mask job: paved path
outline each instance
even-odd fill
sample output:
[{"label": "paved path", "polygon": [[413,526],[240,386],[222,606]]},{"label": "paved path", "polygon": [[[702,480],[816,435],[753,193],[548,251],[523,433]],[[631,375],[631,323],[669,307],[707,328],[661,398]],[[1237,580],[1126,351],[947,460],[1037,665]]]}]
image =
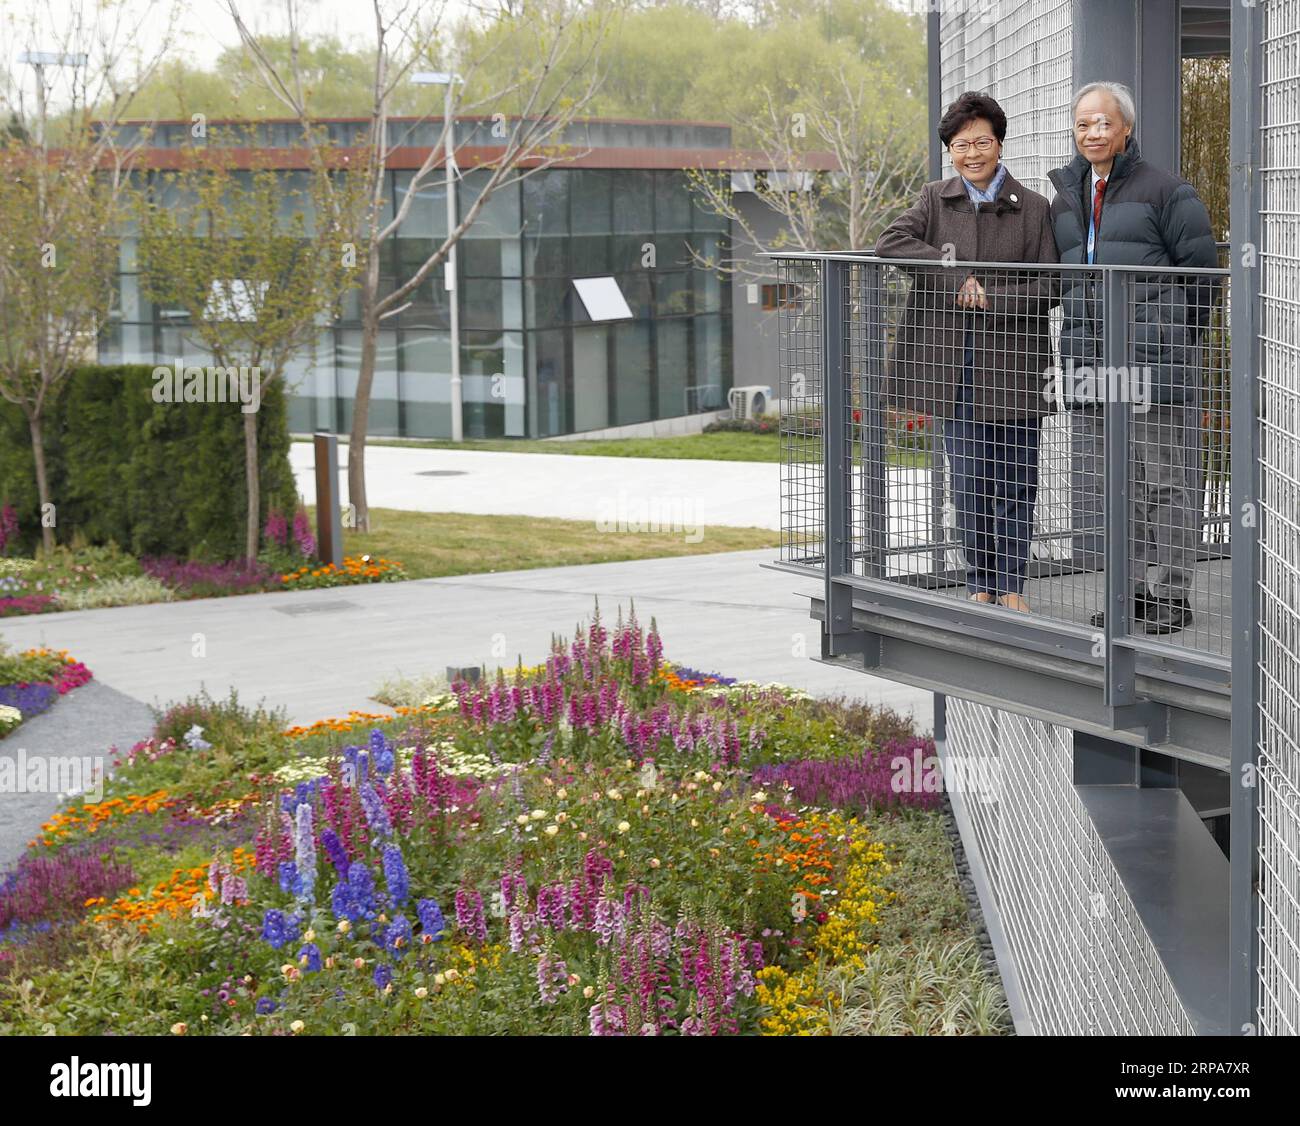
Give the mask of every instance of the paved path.
[{"label": "paved path", "polygon": [[[0,743],[0,758],[14,759],[15,765],[32,763],[37,758],[90,756],[101,760],[94,770],[102,772],[108,768],[107,749],[112,745],[124,750],[150,735],[153,725],[152,713],[144,704],[96,679],[72,691],[46,712],[30,719]],[[22,793],[0,790],[0,874],[16,861],[42,824],[58,807],[61,799],[57,793]]]},{"label": "paved path", "polygon": [[[736,677],[787,683],[820,694],[850,693],[913,713],[925,729],[933,722],[931,694],[816,662],[819,626],[809,618],[807,596],[819,588],[814,582],[758,566],[775,555],[768,550],[541,569],[313,591],[286,592],[13,618],[0,622],[0,635],[14,648],[44,644],[69,650],[92,669],[98,681],[145,704],[173,702],[205,688],[215,697],[224,697],[233,686],[247,704],[262,700],[285,709],[292,722],[308,722],[354,709],[381,711],[368,696],[382,679],[395,673],[424,674],[442,671],[449,665],[513,665],[518,653],[527,664],[544,660],[552,633],[571,635],[575,623],[588,619],[596,595],[608,621],[633,598],[641,621],[656,617],[670,660]],[[93,729],[72,740],[72,751],[97,752],[105,740]]]},{"label": "paved path", "polygon": [[[371,505],[404,510],[553,517],[583,520],[659,519],[673,527],[703,525],[780,528],[780,465],[773,463],[610,457],[451,450],[370,445],[367,449],[367,486]],[[310,442],[293,442],[290,455],[299,490],[309,504],[315,501],[313,448]],[[346,445],[340,445],[340,487],[346,495]]]}]

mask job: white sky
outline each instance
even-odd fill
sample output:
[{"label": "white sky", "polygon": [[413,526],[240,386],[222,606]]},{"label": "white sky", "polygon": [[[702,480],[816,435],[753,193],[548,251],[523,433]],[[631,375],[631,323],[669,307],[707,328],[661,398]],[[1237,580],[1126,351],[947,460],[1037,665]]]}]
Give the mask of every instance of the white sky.
[{"label": "white sky", "polygon": [[[145,54],[155,54],[164,38],[168,0],[0,0],[0,59],[29,97],[34,91],[32,68],[17,63],[17,53],[32,46],[44,50],[61,50],[76,12],[89,12],[101,7],[122,12],[119,26],[134,31],[133,43]],[[179,0],[177,33],[170,53],[183,56],[191,65],[208,66],[221,48],[237,44],[238,38],[223,0]],[[368,43],[373,37],[372,0],[298,0],[304,28],[308,33],[332,33],[347,43]],[[283,0],[239,0],[241,15],[254,30],[270,33],[283,29]],[[414,0],[434,12],[445,5],[448,17],[456,17],[469,6],[464,0]],[[402,0],[384,0],[386,7]],[[53,100],[59,101],[57,84]],[[30,30],[34,22],[39,29],[34,33]]]}]

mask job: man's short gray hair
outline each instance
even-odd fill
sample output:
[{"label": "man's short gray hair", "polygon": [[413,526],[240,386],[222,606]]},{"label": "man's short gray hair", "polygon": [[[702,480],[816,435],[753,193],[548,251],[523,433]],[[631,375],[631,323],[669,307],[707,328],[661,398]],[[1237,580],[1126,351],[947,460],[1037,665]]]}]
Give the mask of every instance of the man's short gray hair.
[{"label": "man's short gray hair", "polygon": [[1071,106],[1071,115],[1072,121],[1077,115],[1077,108],[1080,102],[1091,93],[1107,93],[1116,103],[1126,126],[1131,128],[1135,123],[1136,112],[1133,94],[1127,86],[1117,82],[1099,81],[1084,85],[1074,95]]}]

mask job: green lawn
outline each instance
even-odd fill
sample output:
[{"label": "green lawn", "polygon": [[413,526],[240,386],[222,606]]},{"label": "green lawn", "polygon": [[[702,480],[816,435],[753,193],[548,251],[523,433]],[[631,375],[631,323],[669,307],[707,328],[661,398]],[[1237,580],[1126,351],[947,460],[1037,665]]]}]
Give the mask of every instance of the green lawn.
[{"label": "green lawn", "polygon": [[345,530],[344,547],[346,555],[372,554],[401,562],[412,579],[590,563],[607,562],[776,547],[780,535],[772,529],[705,526],[698,542],[687,542],[688,532],[600,532],[593,522],[519,516],[411,512],[381,508],[371,508],[372,532],[362,534]]},{"label": "green lawn", "polygon": [[[565,441],[561,442],[512,438],[490,439],[468,439],[460,443],[429,439],[396,440],[370,438],[368,446],[393,446],[466,451],[533,453],[603,457],[628,457],[780,463],[788,459],[778,433],[716,432],[672,437]],[[890,447],[889,463],[896,468],[928,465],[928,454]],[[800,462],[820,455],[816,437],[800,439],[802,449]]]}]

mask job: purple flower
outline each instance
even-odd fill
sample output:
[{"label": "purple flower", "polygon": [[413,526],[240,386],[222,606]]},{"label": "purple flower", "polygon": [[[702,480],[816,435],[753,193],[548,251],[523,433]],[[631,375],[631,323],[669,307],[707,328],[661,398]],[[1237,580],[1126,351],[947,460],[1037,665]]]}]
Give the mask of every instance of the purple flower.
[{"label": "purple flower", "polygon": [[401,905],[409,898],[409,879],[400,848],[395,844],[386,844],[383,850],[383,869],[390,898],[394,904]]},{"label": "purple flower", "polygon": [[436,900],[426,898],[416,901],[416,912],[423,933],[430,936],[433,942],[441,941],[446,927],[446,921]]},{"label": "purple flower", "polygon": [[279,1007],[278,1002],[268,997],[263,997],[258,999],[255,1005],[255,1012],[259,1015],[268,1015],[274,1013]]},{"label": "purple flower", "polygon": [[456,892],[455,903],[457,926],[468,937],[481,943],[487,940],[487,930],[483,907],[482,898],[477,890],[461,888]]},{"label": "purple flower", "polygon": [[349,863],[345,847],[335,831],[332,827],[326,826],[321,833],[321,843],[327,857],[338,872],[341,878],[346,878]]},{"label": "purple flower", "polygon": [[411,944],[412,936],[412,928],[409,920],[403,914],[398,914],[384,930],[381,945],[396,959],[400,960]]},{"label": "purple flower", "polygon": [[373,978],[376,987],[381,991],[385,990],[392,982],[392,969],[386,963],[378,963],[375,968]]},{"label": "purple flower", "polygon": [[308,972],[319,972],[322,968],[321,951],[315,943],[306,943],[299,951],[297,957],[298,963]]},{"label": "purple flower", "polygon": [[391,837],[392,828],[386,807],[378,792],[370,782],[366,781],[360,786],[360,795],[364,813],[371,832],[380,837]]},{"label": "purple flower", "polygon": [[297,920],[292,917],[286,917],[283,911],[276,909],[270,909],[265,912],[261,937],[270,944],[273,949],[279,949],[288,943],[297,939],[299,933]]}]

